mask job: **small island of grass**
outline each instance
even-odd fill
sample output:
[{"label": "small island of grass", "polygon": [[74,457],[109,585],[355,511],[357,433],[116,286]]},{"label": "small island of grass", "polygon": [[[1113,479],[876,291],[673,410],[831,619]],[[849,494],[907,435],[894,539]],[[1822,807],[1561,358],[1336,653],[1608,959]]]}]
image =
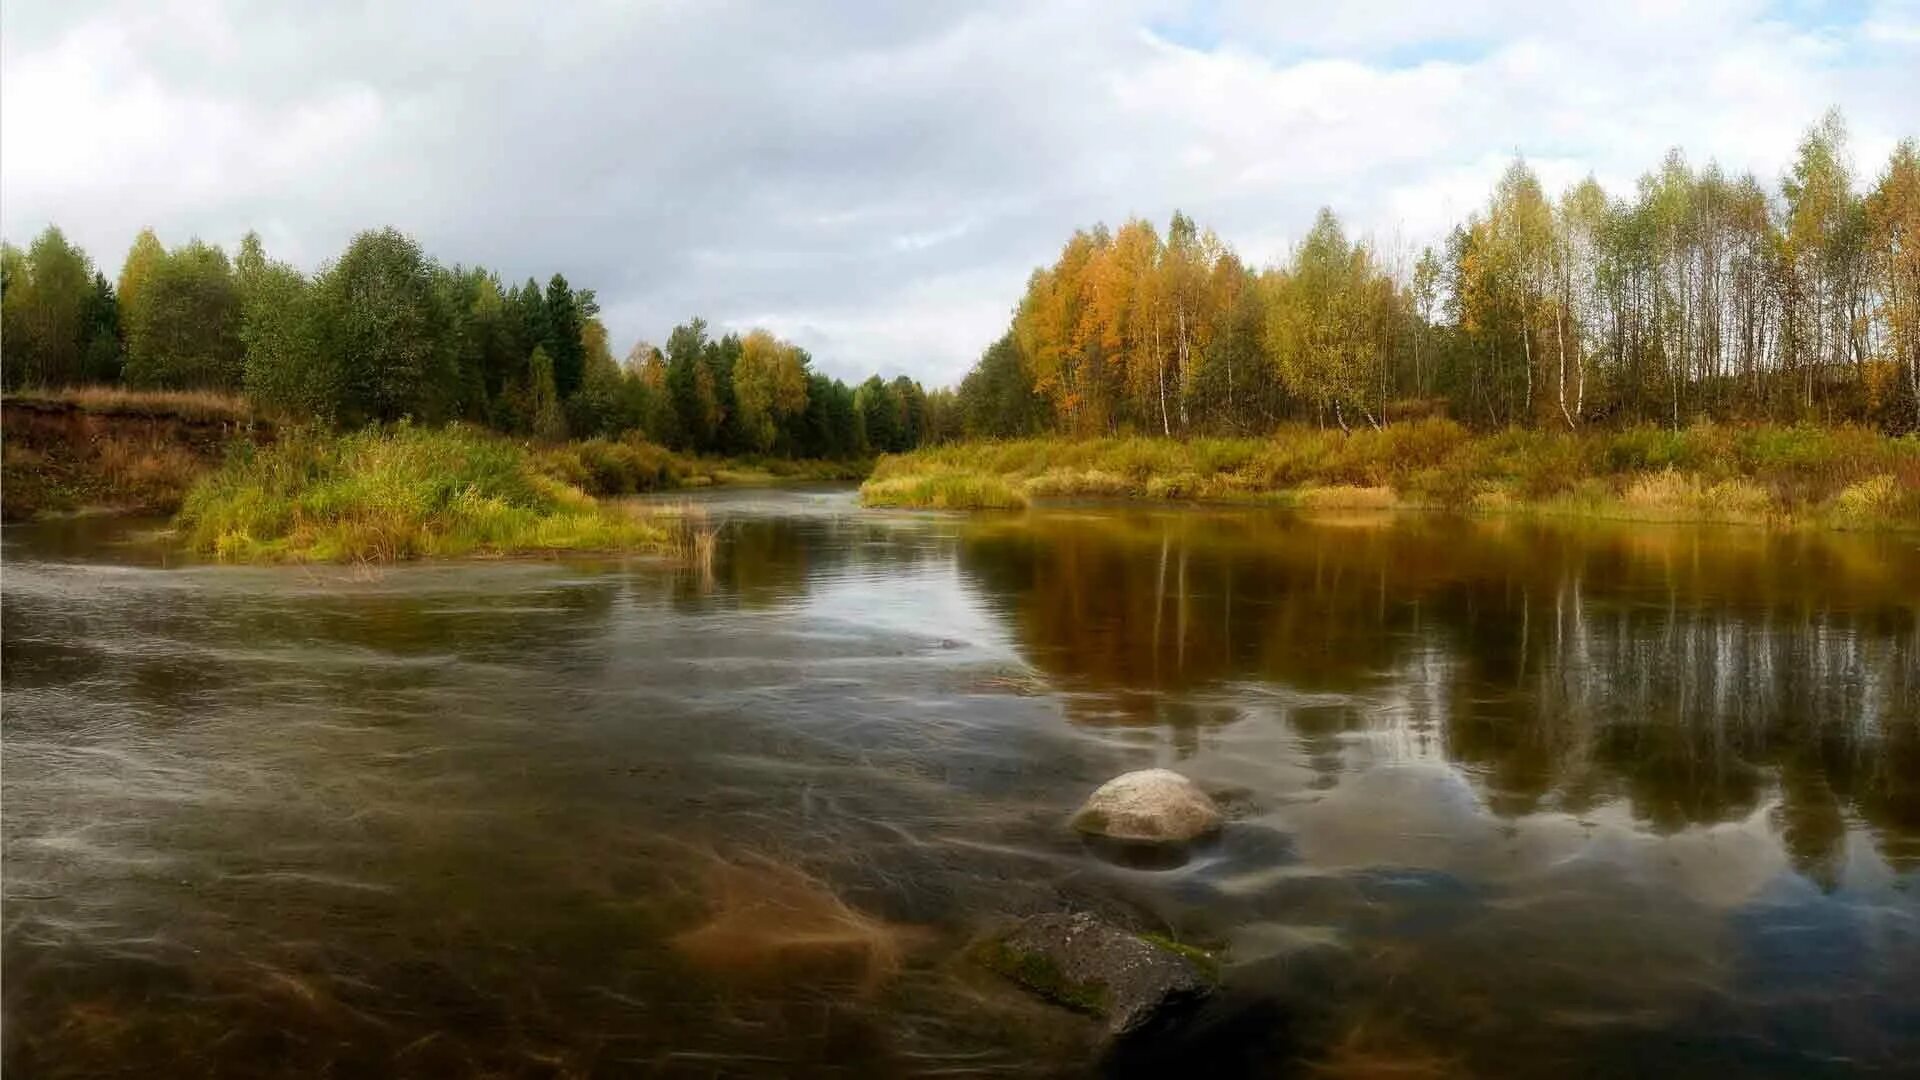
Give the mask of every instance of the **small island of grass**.
[{"label": "small island of grass", "polygon": [[458,426],[429,430],[404,424],[335,436],[300,432],[267,447],[239,443],[223,465],[200,479],[188,493],[177,520],[192,549],[231,561],[390,561],[404,558],[583,550],[669,551],[682,543],[685,526],[671,519],[601,502],[574,485],[540,470],[531,452],[508,440]]}]

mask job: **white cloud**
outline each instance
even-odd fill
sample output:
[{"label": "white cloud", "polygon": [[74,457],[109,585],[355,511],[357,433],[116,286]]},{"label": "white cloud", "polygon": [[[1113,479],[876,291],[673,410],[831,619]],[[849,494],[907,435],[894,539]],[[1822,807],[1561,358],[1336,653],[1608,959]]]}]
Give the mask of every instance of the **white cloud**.
[{"label": "white cloud", "polygon": [[1356,233],[1426,241],[1479,204],[1510,156],[1522,152],[1554,188],[1590,172],[1621,192],[1674,145],[1773,182],[1804,129],[1831,103],[1847,110],[1862,176],[1871,176],[1897,137],[1920,133],[1920,5],[1901,0],[1815,19],[1753,0],[1567,6],[1483,0],[1459,6],[1380,0],[1323,8],[1009,1],[979,7],[703,4],[626,5],[415,5],[366,9],[198,2],[9,8],[0,51],[0,230],[16,242],[56,220],[112,271],[139,226],[228,243],[257,226],[275,254],[315,267],[360,227],[391,223],[414,233],[442,259],[495,266],[512,279],[558,271],[598,291],[616,340],[662,339],[673,322],[697,313],[724,328],[762,322],[807,344],[825,368],[849,376],[877,369],[951,382],[1001,329],[1029,271],[1080,225],[1186,210],[1257,262],[1280,257],[1322,203],[1336,207]]}]

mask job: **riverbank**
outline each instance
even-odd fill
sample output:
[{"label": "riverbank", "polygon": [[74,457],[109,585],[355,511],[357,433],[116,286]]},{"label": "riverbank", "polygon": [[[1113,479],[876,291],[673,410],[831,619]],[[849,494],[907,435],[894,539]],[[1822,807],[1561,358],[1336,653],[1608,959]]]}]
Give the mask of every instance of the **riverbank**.
[{"label": "riverbank", "polygon": [[1029,440],[939,446],[882,458],[860,492],[866,505],[960,509],[1016,509],[1035,499],[1087,497],[1206,501],[1263,501],[1316,509],[1436,508],[1475,512],[1563,514],[1629,520],[1799,524],[1835,528],[1920,528],[1920,439],[1888,437],[1864,428],[1700,425],[1676,431],[1650,427],[1575,433],[1510,430],[1479,436],[1449,421],[1428,420],[1348,433],[1304,427],[1285,427],[1268,438]]},{"label": "riverbank", "polygon": [[173,515],[186,544],[201,553],[236,561],[385,561],[403,558],[568,550],[645,550],[697,555],[712,538],[684,515],[639,512],[603,499],[648,492],[721,486],[860,479],[871,469],[868,461],[708,458],[676,453],[633,436],[545,444],[524,442],[475,428],[397,426],[339,434],[280,424],[257,414],[242,396],[207,393],[160,393],[80,388],[5,397],[0,458],[6,520],[85,512]]},{"label": "riverbank", "polygon": [[109,388],[78,388],[64,391],[10,394],[0,401],[0,506],[7,521],[20,521],[43,515],[94,510],[169,515],[178,509],[193,481],[216,467],[233,442],[271,443],[276,426],[255,414],[244,397],[208,392],[131,392]]}]

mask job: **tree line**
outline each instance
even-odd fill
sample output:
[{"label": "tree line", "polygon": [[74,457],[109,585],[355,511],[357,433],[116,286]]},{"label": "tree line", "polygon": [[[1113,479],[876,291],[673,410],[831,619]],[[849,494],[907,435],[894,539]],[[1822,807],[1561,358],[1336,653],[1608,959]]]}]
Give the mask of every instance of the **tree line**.
[{"label": "tree line", "polygon": [[0,375],[8,389],[104,382],[138,388],[243,391],[261,407],[344,426],[409,418],[428,423],[459,420],[541,440],[641,433],[662,445],[694,452],[844,458],[909,449],[929,439],[951,410],[952,392],[927,393],[907,376],[886,381],[875,375],[854,388],[813,370],[808,352],[765,331],[715,335],[699,317],[674,328],[662,349],[640,342],[617,363],[592,290],[573,288],[563,275],[511,286],[485,268],[441,265],[408,236],[390,228],[358,234],[339,258],[312,275],[267,257],[259,235],[249,232],[234,255],[197,239],[167,250],[150,228],[137,236],[114,282],[57,228],[49,226],[27,249],[0,245]]},{"label": "tree line", "polygon": [[1481,427],[1691,422],[1698,418],[1870,423],[1889,431],[1920,430],[1920,155],[1912,138],[1900,143],[1869,191],[1856,190],[1843,120],[1831,112],[1807,133],[1777,191],[1673,152],[1626,197],[1611,196],[1591,177],[1553,199],[1523,160],[1512,163],[1485,204],[1439,243],[1413,254],[1350,238],[1331,210],[1323,210],[1283,265],[1252,270],[1216,235],[1176,212],[1164,236],[1145,220],[1075,232],[1053,264],[1034,271],[1004,336],[987,349],[961,385],[955,404],[968,437],[993,437],[1049,431],[1080,435],[1135,431],[1169,434],[1262,431],[1284,421],[1380,426],[1399,416],[1442,413]]},{"label": "tree line", "polygon": [[114,283],[51,226],[26,249],[0,247],[0,377],[7,387],[85,382],[243,390],[264,406],[347,424],[398,419],[463,420],[542,439],[640,432],[678,450],[846,457],[949,439],[1054,432],[1069,434],[1255,432],[1289,421],[1380,426],[1402,416],[1441,414],[1481,427],[1691,422],[1698,418],[1871,423],[1891,432],[1920,429],[1920,153],[1912,138],[1900,143],[1870,189],[1857,186],[1841,116],[1831,112],[1807,132],[1778,188],[1670,153],[1627,197],[1610,195],[1591,177],[1552,198],[1523,160],[1511,164],[1482,208],[1418,254],[1354,238],[1324,209],[1282,265],[1253,269],[1216,235],[1176,211],[1164,235],[1144,219],[1076,231],[1053,264],[1034,271],[1010,321],[956,390],[927,391],[907,377],[848,386],[812,370],[808,353],[763,331],[715,336],[699,318],[674,328],[661,349],[641,343],[616,362],[592,290],[574,290],[562,275],[512,286],[482,267],[443,266],[394,229],[365,232],[314,276],[267,257],[256,233],[233,256],[196,240],[170,250],[142,231]]}]

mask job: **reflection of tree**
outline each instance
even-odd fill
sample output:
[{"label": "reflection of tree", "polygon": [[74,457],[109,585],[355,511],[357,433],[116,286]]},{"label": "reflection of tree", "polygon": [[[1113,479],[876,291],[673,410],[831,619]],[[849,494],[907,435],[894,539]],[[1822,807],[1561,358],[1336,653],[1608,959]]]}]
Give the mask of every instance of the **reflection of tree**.
[{"label": "reflection of tree", "polygon": [[[1449,758],[1467,765],[1492,809],[1509,815],[1551,808],[1576,813],[1622,796],[1656,830],[1729,819],[1777,797],[1776,820],[1797,866],[1817,880],[1833,880],[1850,817],[1869,823],[1890,855],[1920,848],[1920,652],[1913,597],[1920,596],[1920,566],[1891,543],[1866,538],[1776,534],[1758,530],[1569,527],[1397,517],[1363,525],[1304,522],[1263,513],[1039,514],[973,523],[961,537],[960,566],[1002,610],[1029,660],[1064,687],[1075,719],[1192,725],[1179,703],[1211,687],[1242,680],[1415,703],[1396,715],[1436,715]],[[1369,721],[1333,711],[1296,711],[1292,720],[1316,769],[1329,778],[1340,770],[1340,733]]]},{"label": "reflection of tree", "polygon": [[[964,535],[959,555],[963,569],[1008,611],[1034,663],[1077,691],[1180,691],[1250,675],[1314,689],[1351,689],[1400,652],[1395,633],[1413,616],[1406,605],[1380,589],[1385,581],[1374,568],[1395,562],[1390,552],[1376,551],[1369,559],[1329,558],[1318,534],[1274,528],[1270,518],[1177,513],[1035,518],[974,526]],[[1403,546],[1398,536],[1370,529],[1343,538],[1370,549]]]},{"label": "reflection of tree", "polygon": [[683,573],[675,583],[674,598],[682,610],[698,610],[716,604],[768,610],[802,600],[811,582],[832,574],[868,569],[878,572],[895,571],[924,561],[932,555],[926,534],[849,517],[813,517],[745,516],[722,523],[711,576]]}]

